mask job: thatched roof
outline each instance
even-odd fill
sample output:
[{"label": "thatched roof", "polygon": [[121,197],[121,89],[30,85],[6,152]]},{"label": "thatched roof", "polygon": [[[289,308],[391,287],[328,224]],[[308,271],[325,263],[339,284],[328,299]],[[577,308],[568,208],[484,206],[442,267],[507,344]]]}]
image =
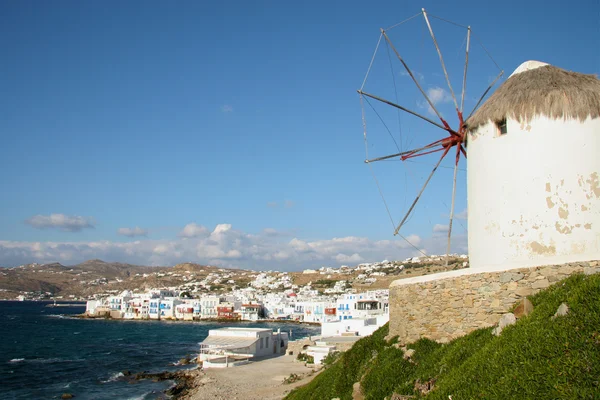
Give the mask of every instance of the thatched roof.
[{"label": "thatched roof", "polygon": [[468,129],[472,130],[490,121],[499,121],[505,118],[510,118],[522,122],[527,122],[540,115],[555,119],[576,119],[583,121],[589,117],[596,118],[600,116],[600,80],[594,75],[589,75],[567,71],[550,65],[546,65],[521,72],[515,71],[472,116],[467,122]]}]

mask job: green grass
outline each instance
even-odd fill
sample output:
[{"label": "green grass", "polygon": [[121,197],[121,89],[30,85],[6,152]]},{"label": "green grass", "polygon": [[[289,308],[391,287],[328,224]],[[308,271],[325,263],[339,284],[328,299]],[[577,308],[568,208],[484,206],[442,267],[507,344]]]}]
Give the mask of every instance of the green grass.
[{"label": "green grass", "polygon": [[[403,359],[403,352],[384,339],[388,332],[387,324],[369,337],[362,339],[307,385],[290,393],[286,399],[351,399],[353,383],[360,381],[366,399],[381,400],[395,393],[430,399],[495,399],[600,399],[600,275],[587,276],[575,275],[529,298],[536,308],[530,316],[519,319],[516,325],[505,328],[500,338],[493,336],[490,328],[478,330],[444,345],[423,338],[407,347],[415,350],[412,363]],[[414,389],[416,380],[423,382],[433,381],[434,389],[425,395]],[[551,319],[559,305],[564,302],[568,303],[570,310],[568,316]]]}]

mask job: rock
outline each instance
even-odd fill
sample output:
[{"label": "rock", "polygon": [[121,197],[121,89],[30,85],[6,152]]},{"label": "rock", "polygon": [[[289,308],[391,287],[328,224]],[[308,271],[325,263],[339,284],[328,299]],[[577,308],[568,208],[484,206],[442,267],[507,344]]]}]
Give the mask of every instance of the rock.
[{"label": "rock", "polygon": [[590,261],[589,264],[590,267],[594,267],[598,266],[598,261]]},{"label": "rock", "polygon": [[586,275],[591,275],[600,273],[600,267],[584,267],[583,269],[583,273]]},{"label": "rock", "polygon": [[502,315],[499,322],[497,327],[492,332],[495,336],[499,336],[504,328],[508,326],[512,325],[516,323],[516,318],[514,314],[510,313],[507,313]]},{"label": "rock", "polygon": [[532,312],[534,308],[532,303],[525,297],[520,302],[515,309],[513,313],[514,314],[516,318],[520,318],[524,316],[528,316]]},{"label": "rock", "polygon": [[500,283],[507,283],[511,281],[512,279],[512,273],[508,272],[504,272],[500,277]]},{"label": "rock", "polygon": [[71,399],[75,397],[73,394],[69,393],[64,393],[61,395],[61,399]]},{"label": "rock", "polygon": [[179,365],[188,365],[190,361],[188,358],[183,358],[179,360]]},{"label": "rock", "polygon": [[415,350],[413,349],[409,349],[405,351],[403,357],[405,359],[410,359],[413,355],[415,352]]},{"label": "rock", "polygon": [[550,318],[552,319],[556,319],[554,318],[565,316],[568,314],[569,310],[569,308],[567,304],[566,303],[562,303],[558,308],[556,312],[553,317]]},{"label": "rock", "polygon": [[352,399],[355,400],[364,400],[364,395],[363,395],[361,387],[360,382],[356,382],[355,384],[354,382],[353,388]]},{"label": "rock", "polygon": [[550,283],[547,278],[546,280],[544,277],[544,279],[538,280],[537,281],[533,283],[531,287],[534,289],[544,289],[550,286]]},{"label": "rock", "polygon": [[125,371],[122,371],[123,376],[130,376],[131,374],[132,373],[128,370],[123,370]]},{"label": "rock", "polygon": [[524,287],[517,289],[515,292],[517,295],[525,297],[531,295],[533,292],[534,291],[530,288],[526,287]]}]

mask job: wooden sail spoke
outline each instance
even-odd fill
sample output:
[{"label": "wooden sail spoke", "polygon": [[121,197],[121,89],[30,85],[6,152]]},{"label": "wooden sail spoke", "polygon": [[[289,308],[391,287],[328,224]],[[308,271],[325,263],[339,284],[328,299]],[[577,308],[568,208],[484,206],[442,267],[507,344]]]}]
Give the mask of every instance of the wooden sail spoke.
[{"label": "wooden sail spoke", "polygon": [[408,211],[399,224],[395,230],[394,235],[397,235],[401,228],[409,217],[420,198],[428,184],[444,158],[447,154],[451,147],[447,147],[437,163],[431,172],[419,193],[411,205]]}]

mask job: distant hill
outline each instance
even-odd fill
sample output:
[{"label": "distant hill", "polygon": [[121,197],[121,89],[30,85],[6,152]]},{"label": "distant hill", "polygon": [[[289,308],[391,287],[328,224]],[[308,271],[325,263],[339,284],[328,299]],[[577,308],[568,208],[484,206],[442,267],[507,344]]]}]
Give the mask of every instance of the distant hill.
[{"label": "distant hill", "polygon": [[[54,297],[87,299],[96,294],[117,293],[124,290],[136,290],[143,291],[150,288],[185,287],[186,292],[193,289],[225,293],[234,288],[246,287],[255,280],[260,271],[221,268],[193,263],[181,263],[174,266],[152,267],[93,259],[71,266],[66,266],[59,263],[41,264],[29,264],[11,268],[0,268],[0,299],[13,299],[20,295],[35,299],[45,299]],[[328,288],[333,287],[336,281],[345,280],[349,286],[359,291],[387,288],[393,280],[401,278],[439,272],[463,267],[464,259],[453,259],[448,268],[439,257],[423,263],[393,262],[387,266],[381,265],[378,270],[369,271],[347,268],[320,270],[312,273],[292,272],[288,273],[293,284],[303,286],[311,283],[313,289],[323,292]],[[264,272],[275,280],[283,274],[276,272]],[[395,268],[402,264],[402,268]]]}]

